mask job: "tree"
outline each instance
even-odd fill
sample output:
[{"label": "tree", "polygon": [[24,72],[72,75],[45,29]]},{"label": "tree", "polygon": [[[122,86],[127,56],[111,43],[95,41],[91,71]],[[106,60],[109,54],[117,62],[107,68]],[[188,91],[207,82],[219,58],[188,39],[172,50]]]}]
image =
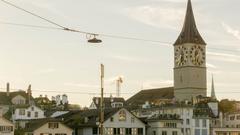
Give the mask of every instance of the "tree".
[{"label": "tree", "polygon": [[236,110],[235,105],[236,101],[232,100],[224,99],[220,101],[219,106],[220,111],[224,113],[235,112]]}]

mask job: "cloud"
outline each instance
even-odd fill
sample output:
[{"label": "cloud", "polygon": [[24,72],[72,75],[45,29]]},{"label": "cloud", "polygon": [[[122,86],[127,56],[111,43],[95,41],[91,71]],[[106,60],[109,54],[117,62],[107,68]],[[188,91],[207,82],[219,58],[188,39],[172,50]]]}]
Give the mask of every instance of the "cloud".
[{"label": "cloud", "polygon": [[146,6],[135,7],[126,9],[125,12],[129,17],[140,22],[154,27],[163,28],[168,28],[176,30],[178,29],[178,26],[176,26],[176,22],[178,22],[182,20],[184,16],[184,12],[185,10],[173,8],[168,8],[161,6],[156,6],[144,5]]},{"label": "cloud", "polygon": [[227,24],[223,22],[222,21],[222,25],[225,31],[230,34],[237,39],[240,40],[240,31],[233,28]]},{"label": "cloud", "polygon": [[207,52],[207,53],[210,57],[209,58],[214,60],[221,61],[229,62],[240,63],[240,56],[233,54],[225,53],[211,52]]},{"label": "cloud", "polygon": [[124,61],[129,62],[135,62],[139,63],[146,62],[154,62],[152,60],[141,58],[137,58],[130,56],[125,56],[115,55],[117,56],[112,56],[112,58]]},{"label": "cloud", "polygon": [[206,66],[209,68],[216,69],[217,67],[215,65],[208,63],[206,63]]},{"label": "cloud", "polygon": [[147,81],[143,83],[143,89],[157,88],[162,87],[172,87],[173,85],[173,80],[161,80],[157,81],[159,80],[156,80],[152,81]]},{"label": "cloud", "polygon": [[26,2],[29,3],[31,5],[36,7],[39,8],[49,11],[49,12],[64,18],[67,19],[71,19],[65,15],[64,14],[64,13],[59,10],[55,7],[57,5],[55,4],[50,1],[45,1],[37,0],[39,1],[35,0],[24,0],[25,4]]},{"label": "cloud", "polygon": [[120,77],[121,77],[124,82],[124,76],[122,75],[117,75],[119,76],[114,76],[107,79],[105,81],[106,84],[111,85],[115,84],[117,79]]},{"label": "cloud", "polygon": [[78,83],[68,82],[63,84],[66,86],[71,86],[75,87],[88,88],[98,88],[101,86],[88,84],[80,83]]},{"label": "cloud", "polygon": [[38,72],[38,73],[42,74],[51,73],[56,71],[56,69],[52,68],[46,68],[48,69],[43,69]]}]

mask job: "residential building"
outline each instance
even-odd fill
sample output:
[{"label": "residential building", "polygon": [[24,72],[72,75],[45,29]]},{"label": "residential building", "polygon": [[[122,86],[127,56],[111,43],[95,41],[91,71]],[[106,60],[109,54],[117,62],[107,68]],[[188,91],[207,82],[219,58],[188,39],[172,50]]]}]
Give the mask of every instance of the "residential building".
[{"label": "residential building", "polygon": [[232,113],[228,113],[224,115],[223,122],[223,127],[230,128],[240,128],[240,112],[236,112]]},{"label": "residential building", "polygon": [[2,116],[0,116],[0,135],[14,135],[14,124],[8,120],[6,119]]},{"label": "residential building", "polygon": [[[103,122],[104,130],[104,135],[146,135],[145,123],[143,122],[125,108],[113,108],[111,109],[105,109],[104,114],[104,124]],[[74,135],[97,135],[99,131],[99,118],[100,110],[93,109],[89,110],[81,111],[70,115],[66,114],[67,115],[59,118],[63,118],[68,126],[73,128],[75,132],[74,131]]]},{"label": "residential building", "polygon": [[29,122],[26,126],[25,131],[25,135],[71,135],[73,134],[73,130],[62,123],[62,121],[54,119],[41,119],[37,120],[33,120]]},{"label": "residential building", "polygon": [[[104,108],[106,109],[117,108],[121,108],[125,106],[126,104],[125,100],[124,99],[124,98],[119,97],[115,97],[109,96],[111,97],[104,97],[103,102]],[[89,108],[90,109],[99,109],[100,107],[100,102],[101,98],[99,97],[94,97],[92,100],[92,102]]]},{"label": "residential building", "polygon": [[45,118],[44,111],[38,107],[34,105],[27,105],[25,106],[18,106],[16,107],[13,115],[12,114],[12,119],[16,125],[17,128],[22,127],[20,128],[25,128],[26,122],[27,124],[30,120],[39,119]]},{"label": "residential building", "polygon": [[159,115],[154,115],[147,119],[148,128],[147,133],[149,135],[182,135],[181,127],[182,119],[180,119],[180,116],[175,114],[176,115],[169,114],[171,115],[165,114],[157,114]]},{"label": "residential building", "polygon": [[240,133],[240,128],[213,128],[213,134],[211,135],[239,135]]}]

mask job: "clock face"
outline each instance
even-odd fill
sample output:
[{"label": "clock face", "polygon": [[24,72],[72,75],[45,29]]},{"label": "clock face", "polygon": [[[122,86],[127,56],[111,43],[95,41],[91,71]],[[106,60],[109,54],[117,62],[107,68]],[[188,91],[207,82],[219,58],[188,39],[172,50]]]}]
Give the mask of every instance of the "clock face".
[{"label": "clock face", "polygon": [[176,48],[175,53],[175,64],[178,66],[184,66],[187,62],[188,51],[186,47],[180,46]]},{"label": "clock face", "polygon": [[192,63],[197,66],[201,66],[205,61],[205,53],[203,47],[199,46],[193,46],[190,50],[190,58]]}]

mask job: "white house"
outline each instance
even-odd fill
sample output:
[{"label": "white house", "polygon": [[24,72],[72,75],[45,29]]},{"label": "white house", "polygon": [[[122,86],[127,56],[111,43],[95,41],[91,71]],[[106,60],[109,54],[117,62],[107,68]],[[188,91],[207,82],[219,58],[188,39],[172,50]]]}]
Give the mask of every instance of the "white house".
[{"label": "white house", "polygon": [[14,124],[1,116],[0,117],[0,135],[14,135]]},{"label": "white house", "polygon": [[122,108],[112,115],[113,116],[107,117],[107,118],[104,122],[105,135],[145,135],[145,125],[141,120],[136,117],[126,109]]},{"label": "white house", "polygon": [[[145,123],[144,123],[134,115],[126,109],[124,108],[116,108],[114,109],[105,109],[104,114],[104,121],[103,125],[104,129],[104,135],[146,135]],[[74,114],[67,117],[63,117],[63,118],[68,126],[73,128],[75,132],[74,131],[74,135],[97,135],[99,132],[99,118],[100,110],[92,109],[90,110],[81,111],[79,112]]]},{"label": "white house", "polygon": [[28,105],[26,106],[16,107],[13,116],[12,114],[12,118],[14,122],[15,123],[17,128],[19,127],[24,128],[26,123],[31,120],[38,119],[40,119],[45,118],[44,111],[42,110],[38,107],[34,105]]},{"label": "white house", "polygon": [[40,119],[45,118],[44,113],[44,111],[38,107],[34,105],[29,106],[21,107],[17,108],[19,107],[16,108],[13,116],[13,120],[25,120]]}]

